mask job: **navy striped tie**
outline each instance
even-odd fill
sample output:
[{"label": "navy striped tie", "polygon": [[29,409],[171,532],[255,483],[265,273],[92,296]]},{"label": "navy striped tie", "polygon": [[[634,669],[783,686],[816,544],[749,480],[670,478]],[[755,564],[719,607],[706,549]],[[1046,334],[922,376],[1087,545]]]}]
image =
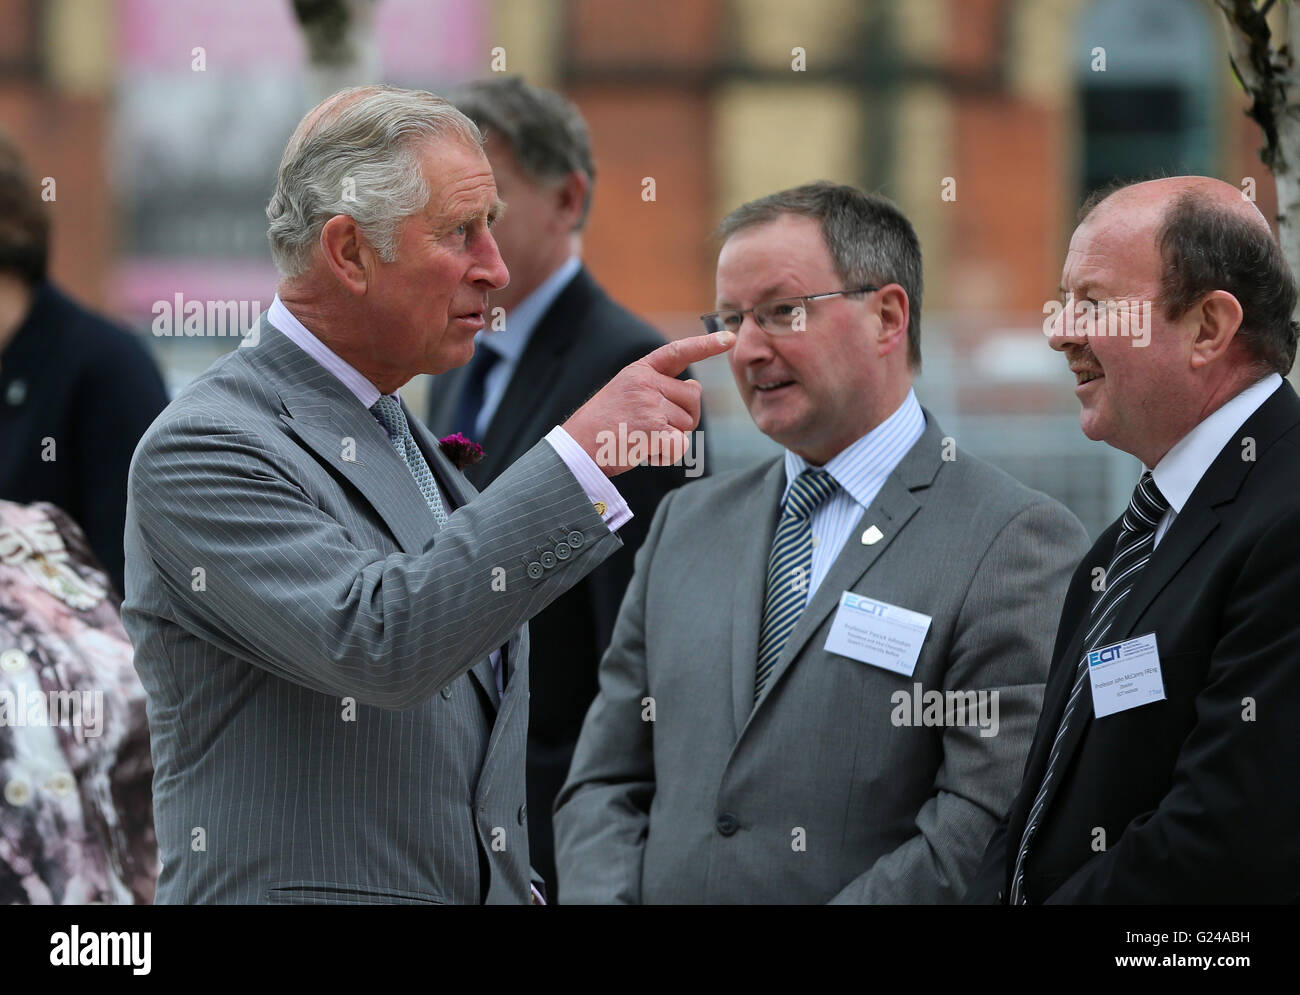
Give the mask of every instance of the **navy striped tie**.
[{"label": "navy striped tie", "polygon": [[806,605],[808,596],[812,554],[810,516],[836,487],[835,479],[823,470],[804,470],[789,488],[774,538],[769,560],[764,611],[761,625],[756,674],[755,701],[760,697],[768,679]]},{"label": "navy striped tie", "polygon": [[1169,506],[1147,471],[1141,478],[1121,522],[1121,529],[1110,564],[1105,573],[1105,588],[1092,608],[1074,683],[1050,751],[1047,769],[1030,811],[1017,853],[1009,904],[1027,904],[1028,900],[1024,893],[1025,862],[1031,843],[1040,823],[1046,798],[1054,777],[1060,776],[1059,766],[1062,744],[1072,719],[1078,714],[1077,721],[1086,721],[1086,707],[1077,707],[1089,682],[1087,660],[1089,652],[1105,643],[1117,613],[1117,608],[1131,591],[1152,553],[1157,527]]}]

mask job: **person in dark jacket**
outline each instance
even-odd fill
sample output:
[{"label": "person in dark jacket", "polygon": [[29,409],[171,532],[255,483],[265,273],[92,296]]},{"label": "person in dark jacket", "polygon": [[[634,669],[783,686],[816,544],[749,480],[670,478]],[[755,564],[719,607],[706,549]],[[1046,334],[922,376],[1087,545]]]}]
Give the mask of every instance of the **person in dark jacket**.
[{"label": "person in dark jacket", "polygon": [[[581,233],[588,214],[595,171],[585,122],[576,108],[558,93],[530,86],[515,76],[476,82],[449,93],[448,98],[484,131],[485,148],[507,213],[492,230],[510,274],[509,286],[492,294],[490,329],[479,333],[472,362],[432,381],[429,425],[440,437],[456,431],[483,445],[484,459],[464,471],[478,489],[486,486],[620,370],[665,343],[659,332],[608,297],[581,262]],[[596,694],[598,665],[612,637],[614,621],[633,572],[634,559],[662,497],[704,470],[698,431],[696,448],[676,467],[642,466],[619,477],[618,486],[635,516],[619,533],[624,546],[530,622],[532,675],[527,762],[528,823],[532,866],[546,879],[549,900],[563,900],[556,887],[551,816],[553,801],[565,779],[585,714]]]},{"label": "person in dark jacket", "polygon": [[13,141],[0,131],[0,498],[18,503],[49,502],[63,509],[80,525],[121,600],[124,563],[123,545],[128,467],[137,442],[168,401],[164,383],[149,353],[129,332],[83,308],[47,279],[49,226],[42,202]]}]

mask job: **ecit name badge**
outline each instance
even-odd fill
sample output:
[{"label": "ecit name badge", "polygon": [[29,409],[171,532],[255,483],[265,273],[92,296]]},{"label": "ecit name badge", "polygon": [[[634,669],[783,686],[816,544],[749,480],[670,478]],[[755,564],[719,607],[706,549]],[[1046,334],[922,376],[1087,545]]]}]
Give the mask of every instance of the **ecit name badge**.
[{"label": "ecit name badge", "polygon": [[927,615],[850,592],[845,590],[824,647],[827,651],[910,677],[914,672],[920,651],[932,619]]},{"label": "ecit name badge", "polygon": [[1166,698],[1155,632],[1149,634],[1091,650],[1087,655],[1088,671],[1090,678],[1095,718],[1100,718]]}]

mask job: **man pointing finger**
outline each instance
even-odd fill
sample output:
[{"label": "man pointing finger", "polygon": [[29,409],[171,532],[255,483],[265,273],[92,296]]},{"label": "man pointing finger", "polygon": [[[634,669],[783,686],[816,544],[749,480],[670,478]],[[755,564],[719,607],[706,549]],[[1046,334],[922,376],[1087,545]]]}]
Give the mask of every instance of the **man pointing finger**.
[{"label": "man pointing finger", "polygon": [[133,459],[126,539],[126,623],[146,690],[155,765],[155,814],[163,865],[157,901],[344,904],[528,902],[541,883],[530,869],[524,780],[529,642],[526,621],[620,547],[615,532],[632,514],[609,478],[627,467],[596,465],[594,435],[605,429],[690,432],[698,422],[698,389],[671,382],[671,371],[729,348],[731,336],[705,336],[624,370],[564,427],[558,427],[478,494],[396,394],[417,373],[437,374],[470,361],[488,297],[509,279],[491,232],[501,206],[477,127],[442,99],[426,92],[371,86],[340,92],[307,114],[286,147],[268,212],[270,246],[283,279],[256,335],[189,385],[150,428]]}]

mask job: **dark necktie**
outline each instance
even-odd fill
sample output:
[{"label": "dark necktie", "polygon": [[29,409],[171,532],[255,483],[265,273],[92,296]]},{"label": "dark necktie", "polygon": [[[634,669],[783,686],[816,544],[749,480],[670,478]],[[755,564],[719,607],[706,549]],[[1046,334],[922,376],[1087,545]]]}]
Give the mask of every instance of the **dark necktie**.
[{"label": "dark necktie", "polygon": [[1086,721],[1088,705],[1080,705],[1089,682],[1087,660],[1089,652],[1105,644],[1120,605],[1133,589],[1152,553],[1156,530],[1169,505],[1154,483],[1150,472],[1145,472],[1136,487],[1129,506],[1123,517],[1113,556],[1105,575],[1105,588],[1092,608],[1074,683],[1050,751],[1046,771],[1031,808],[1017,853],[1009,904],[1027,904],[1024,887],[1026,857],[1042,817],[1044,804],[1054,778],[1059,777],[1062,745],[1071,723]]},{"label": "dark necktie", "polygon": [[810,517],[817,507],[837,487],[834,478],[823,470],[808,469],[802,472],[790,486],[774,537],[769,559],[765,603],[760,632],[754,697],[757,702],[807,602],[812,554]]},{"label": "dark necktie", "polygon": [[499,353],[480,342],[476,347],[476,351],[467,369],[452,424],[452,431],[473,439],[477,435],[476,424],[484,402],[486,377],[503,357]]}]

